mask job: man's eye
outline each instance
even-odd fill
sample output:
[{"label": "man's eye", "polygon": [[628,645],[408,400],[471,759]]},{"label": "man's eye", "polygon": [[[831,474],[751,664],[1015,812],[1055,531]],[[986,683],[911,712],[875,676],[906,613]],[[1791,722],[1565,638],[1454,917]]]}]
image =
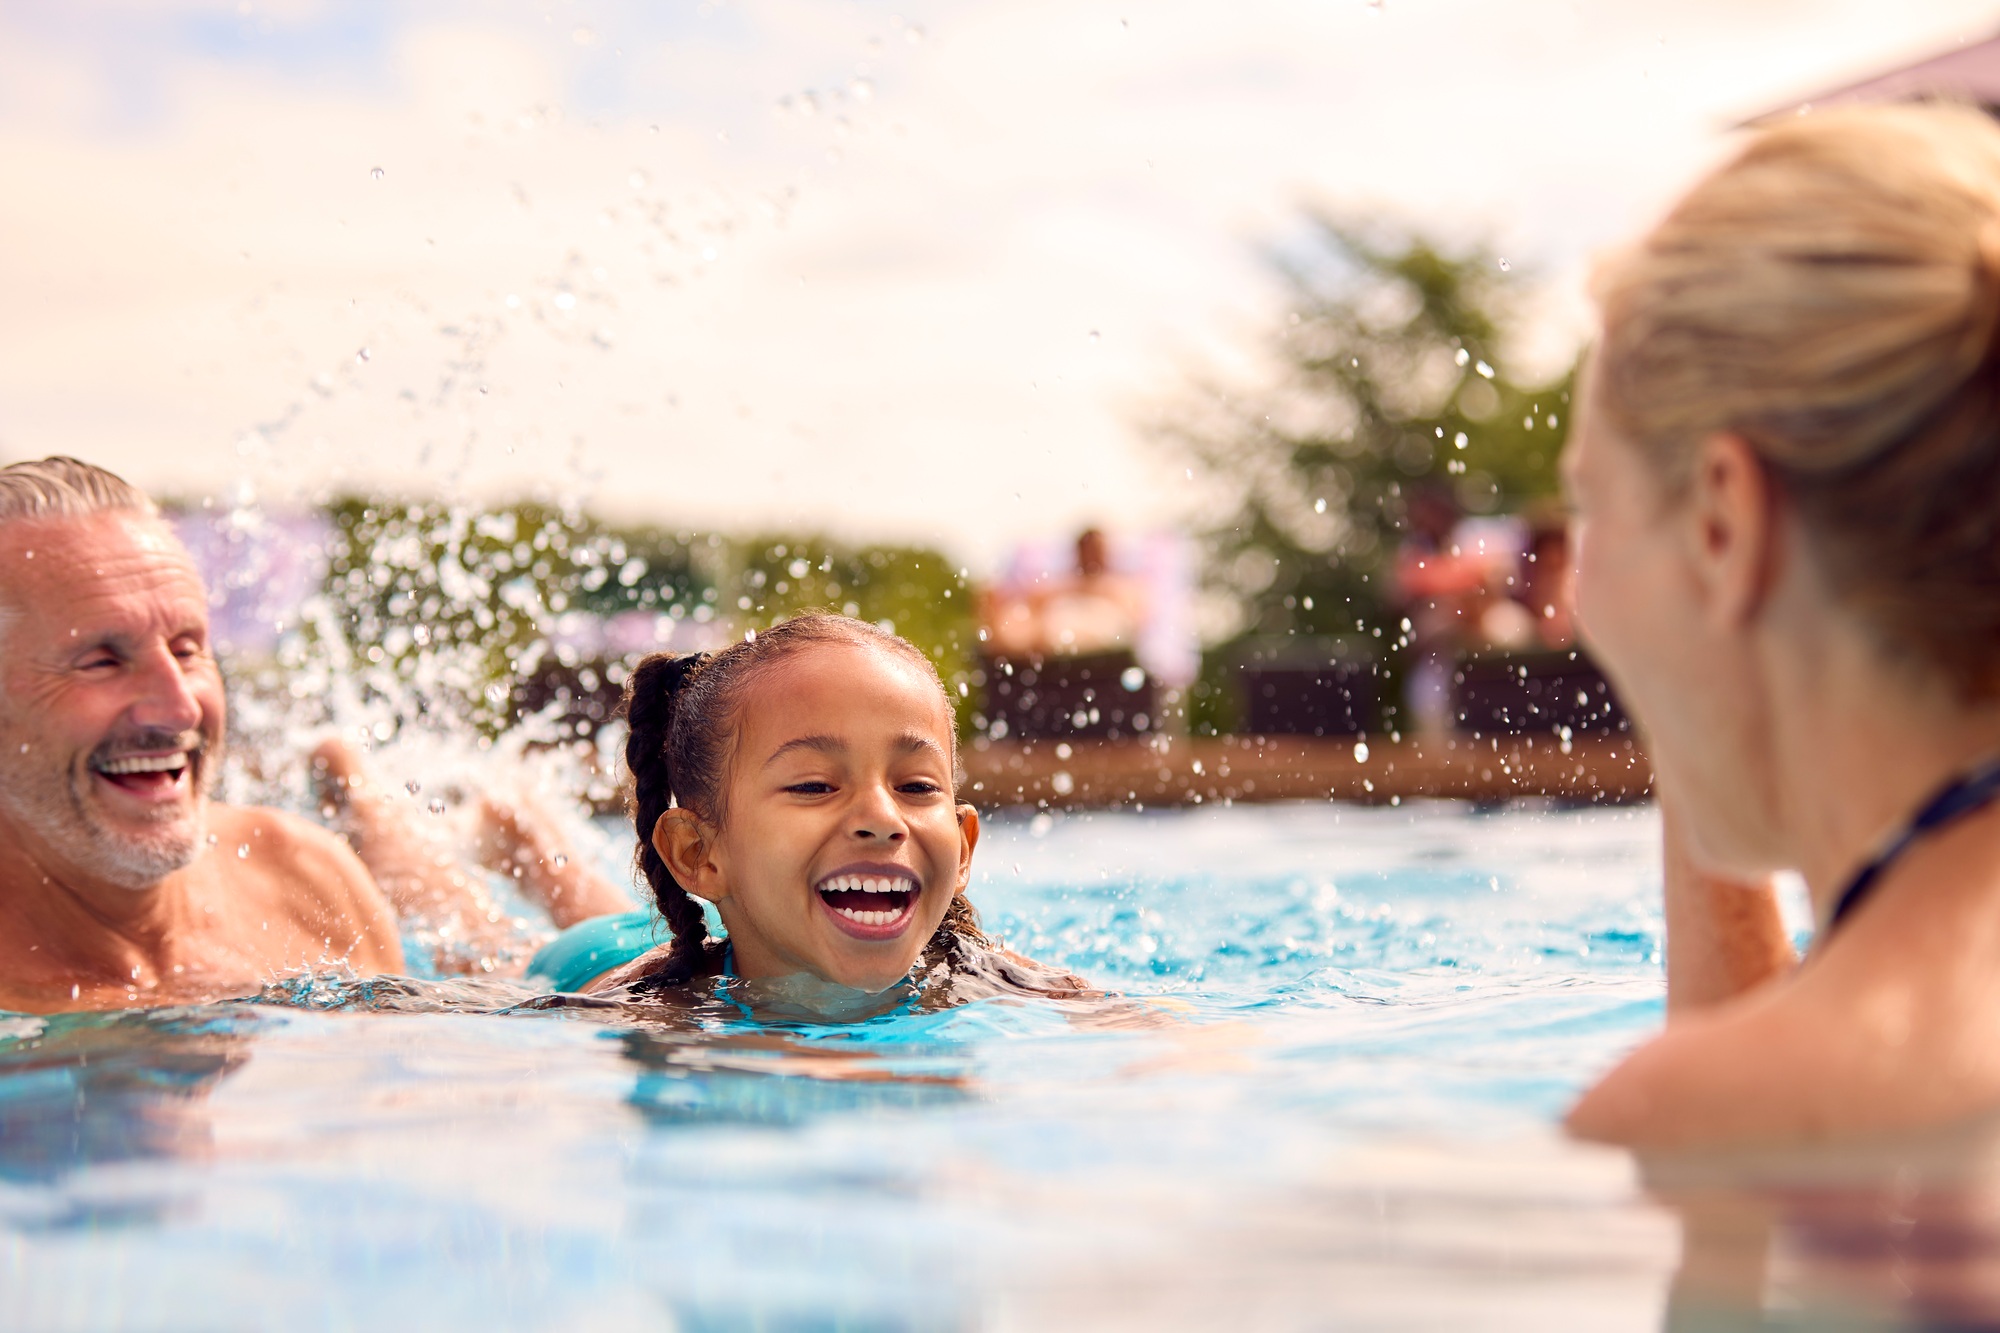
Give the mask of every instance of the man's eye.
[{"label": "man's eye", "polygon": [[79,665],[81,669],[92,670],[117,666],[117,658],[113,655],[107,654],[94,654],[84,659]]}]

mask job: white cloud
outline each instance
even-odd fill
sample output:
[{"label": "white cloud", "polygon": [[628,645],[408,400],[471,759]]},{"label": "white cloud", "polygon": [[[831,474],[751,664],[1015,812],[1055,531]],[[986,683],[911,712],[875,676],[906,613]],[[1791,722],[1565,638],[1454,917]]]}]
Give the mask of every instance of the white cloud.
[{"label": "white cloud", "polygon": [[793,523],[938,541],[977,561],[1020,531],[1057,531],[1084,518],[1150,522],[1173,512],[1177,487],[1132,429],[1191,369],[1253,349],[1277,298],[1254,248],[1283,234],[1299,201],[1391,210],[1450,235],[1487,237],[1553,282],[1540,327],[1543,359],[1558,360],[1585,328],[1579,280],[1593,252],[1632,232],[1721,147],[1730,121],[1845,74],[1982,29],[1993,8],[1967,0],[1617,6],[1554,0],[1246,0],[1231,4],[965,0],[926,9],[921,40],[886,11],[788,0],[683,12],[571,6],[556,15],[426,5],[376,31],[325,5],[242,17],[206,6],[134,11],[146,77],[133,81],[134,51],[49,21],[0,33],[0,230],[0,451],[84,453],[160,490],[211,491],[247,475],[267,490],[366,485],[432,490],[587,492],[602,508],[694,526]]}]

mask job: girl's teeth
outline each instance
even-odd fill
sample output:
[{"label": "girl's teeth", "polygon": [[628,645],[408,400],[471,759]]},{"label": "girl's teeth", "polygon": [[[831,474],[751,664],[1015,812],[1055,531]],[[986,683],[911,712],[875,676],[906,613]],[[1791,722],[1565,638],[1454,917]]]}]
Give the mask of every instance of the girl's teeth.
[{"label": "girl's teeth", "polygon": [[835,892],[853,892],[884,893],[913,891],[909,881],[898,878],[878,877],[848,876],[835,877],[824,885],[824,891]]},{"label": "girl's teeth", "polygon": [[846,918],[860,924],[880,926],[890,924],[899,918],[904,913],[885,911],[867,911],[840,907],[837,911]]}]

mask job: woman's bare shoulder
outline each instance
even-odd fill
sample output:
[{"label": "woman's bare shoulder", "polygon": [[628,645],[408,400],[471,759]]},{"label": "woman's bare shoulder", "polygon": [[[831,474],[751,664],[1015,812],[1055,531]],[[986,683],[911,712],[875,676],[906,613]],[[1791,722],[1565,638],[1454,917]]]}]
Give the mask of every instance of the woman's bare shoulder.
[{"label": "woman's bare shoulder", "polygon": [[1824,1044],[1810,1039],[1817,1026],[1800,1013],[1801,1002],[1794,996],[1761,996],[1681,1019],[1631,1053],[1579,1099],[1565,1118],[1566,1129],[1579,1138],[1643,1149],[1668,1149],[1809,1140],[1840,1131],[1841,1105],[1852,1092],[1850,1073],[1824,1055]]}]

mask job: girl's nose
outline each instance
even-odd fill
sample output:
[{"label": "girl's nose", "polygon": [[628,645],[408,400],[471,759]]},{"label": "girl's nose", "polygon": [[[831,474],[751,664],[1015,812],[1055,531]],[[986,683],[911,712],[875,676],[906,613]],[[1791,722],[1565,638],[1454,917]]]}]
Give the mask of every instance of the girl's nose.
[{"label": "girl's nose", "polygon": [[882,788],[871,788],[858,804],[852,834],[862,840],[881,840],[893,843],[905,840],[908,835],[908,828],[891,793]]}]

